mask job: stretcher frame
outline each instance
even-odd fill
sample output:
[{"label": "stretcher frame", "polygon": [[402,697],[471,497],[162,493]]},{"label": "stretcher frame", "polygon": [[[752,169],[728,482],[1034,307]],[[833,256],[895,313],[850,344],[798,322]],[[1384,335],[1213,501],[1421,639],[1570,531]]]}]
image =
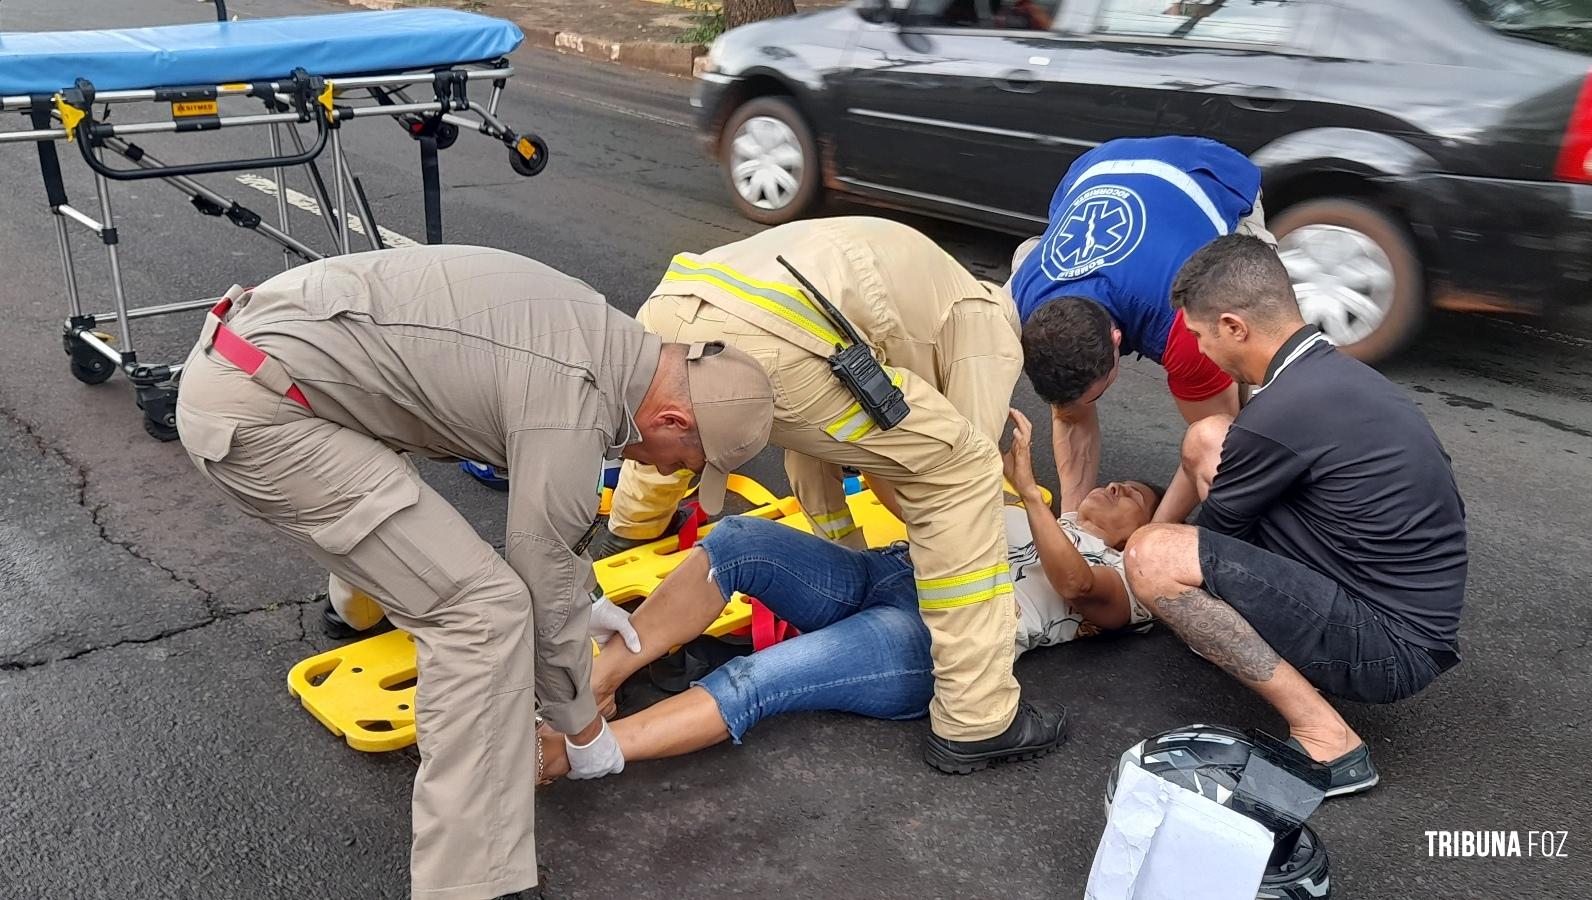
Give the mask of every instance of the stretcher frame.
[{"label": "stretcher frame", "polygon": [[[55,93],[0,96],[0,112],[18,112],[30,118],[29,130],[0,132],[0,144],[34,142],[48,205],[54,220],[68,309],[61,336],[73,376],[85,384],[101,384],[120,370],[130,381],[148,433],[159,441],[175,440],[176,385],[183,364],[154,364],[140,360],[132,338],[131,321],[210,308],[217,297],[129,308],[118,253],[120,238],[109,183],[159,179],[186,196],[201,215],[224,218],[281,246],[284,268],[352,251],[350,215],[358,221],[370,250],[386,246],[363,186],[350,167],[342,139],[342,126],[361,118],[392,118],[419,144],[427,244],[442,242],[438,151],[450,147],[462,131],[471,130],[500,141],[509,151],[511,169],[526,178],[542,171],[548,161],[548,145],[536,134],[516,132],[497,117],[499,102],[514,68],[502,57],[410,71],[338,77],[296,70],[286,79],[211,85],[181,85],[98,92],[85,78]],[[139,135],[205,132],[240,128],[265,128],[270,156],[172,164],[163,162],[129,139]],[[75,269],[70,224],[91,231],[105,247],[114,309],[110,312],[86,312]],[[266,222],[258,212],[196,181],[194,176],[269,168],[275,182],[276,225]],[[292,233],[286,176],[289,169],[303,169],[335,250],[324,254]],[[98,218],[68,202],[56,143],[75,143],[93,175],[99,210]],[[168,121],[108,122],[113,107],[169,103]],[[222,115],[218,104],[231,97],[262,102],[264,114]],[[485,81],[492,88],[484,104],[470,95],[470,84]],[[329,146],[331,155],[331,189],[317,162]],[[113,320],[118,326],[119,347],[101,328]],[[219,21],[227,21],[224,0],[214,0]],[[300,129],[306,125],[315,131],[308,144]],[[110,165],[113,158],[132,163],[130,167]],[[429,89],[430,99],[410,93]]]}]

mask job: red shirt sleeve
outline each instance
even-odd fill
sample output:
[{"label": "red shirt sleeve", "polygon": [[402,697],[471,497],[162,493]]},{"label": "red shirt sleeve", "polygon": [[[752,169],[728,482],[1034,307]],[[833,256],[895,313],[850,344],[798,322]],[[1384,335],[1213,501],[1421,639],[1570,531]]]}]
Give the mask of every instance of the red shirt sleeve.
[{"label": "red shirt sleeve", "polygon": [[1184,311],[1179,308],[1169,333],[1161,363],[1166,372],[1170,392],[1177,399],[1192,402],[1202,401],[1218,395],[1233,384],[1233,380],[1199,349],[1196,337],[1186,328]]}]

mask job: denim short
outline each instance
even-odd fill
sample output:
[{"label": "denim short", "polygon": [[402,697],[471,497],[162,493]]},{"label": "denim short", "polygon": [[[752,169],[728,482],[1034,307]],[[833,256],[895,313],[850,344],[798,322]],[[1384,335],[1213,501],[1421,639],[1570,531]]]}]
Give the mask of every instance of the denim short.
[{"label": "denim short", "polygon": [[756,598],[802,633],[751,655],[735,658],[696,683],[714,698],[734,742],[762,718],[789,712],[831,710],[889,719],[908,719],[926,716],[934,685],[930,635],[920,616],[912,565],[904,542],[883,550],[858,551],[764,519],[737,516],[720,520],[700,544],[710,561],[710,575],[726,597],[737,591]]},{"label": "denim short", "polygon": [[1299,670],[1312,685],[1329,695],[1356,702],[1391,703],[1417,694],[1459,659],[1453,652],[1426,650],[1395,635],[1372,604],[1352,594],[1330,578],[1301,563],[1236,538],[1201,528],[1199,532],[1199,560],[1206,589],[1234,608],[1279,655]]}]

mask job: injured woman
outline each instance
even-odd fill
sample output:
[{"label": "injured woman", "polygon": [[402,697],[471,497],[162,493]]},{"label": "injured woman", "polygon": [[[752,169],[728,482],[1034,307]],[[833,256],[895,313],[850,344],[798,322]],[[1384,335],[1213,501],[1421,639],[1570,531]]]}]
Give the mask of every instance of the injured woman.
[{"label": "injured woman", "polygon": [[[600,708],[611,715],[616,689],[633,673],[703,633],[736,591],[756,598],[801,634],[748,656],[734,658],[678,694],[610,724],[626,762],[677,756],[742,736],[762,718],[793,711],[844,711],[887,720],[925,717],[934,687],[929,632],[920,617],[907,544],[860,552],[764,519],[732,516],[721,521],[630,617],[642,647],[636,654],[611,640],[593,664],[592,681]],[[1076,512],[1054,518],[1031,471],[1031,423],[1015,409],[1012,447],[1004,456],[1006,474],[1024,505],[1006,507],[1005,519],[1013,593],[986,602],[1016,602],[1019,613],[1015,644],[1017,654],[1106,630],[1148,627],[1150,616],[1126,587],[1120,550],[1134,530],[1150,522],[1161,492],[1141,482],[1116,482],[1090,492]],[[593,777],[620,769],[618,760],[593,773],[572,772],[564,736],[543,728],[543,779]]]}]

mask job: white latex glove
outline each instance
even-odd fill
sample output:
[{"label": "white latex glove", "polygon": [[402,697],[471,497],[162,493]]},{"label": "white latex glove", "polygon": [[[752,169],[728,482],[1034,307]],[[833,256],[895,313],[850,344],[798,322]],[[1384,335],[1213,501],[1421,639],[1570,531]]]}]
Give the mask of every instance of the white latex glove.
[{"label": "white latex glove", "polygon": [[589,635],[600,645],[605,645],[614,634],[618,633],[631,653],[639,654],[641,650],[641,643],[638,635],[629,620],[629,614],[606,598],[602,597],[593,603],[590,614]]},{"label": "white latex glove", "polygon": [[565,739],[567,759],[570,765],[570,771],[566,777],[577,780],[593,779],[623,772],[625,760],[622,751],[606,720],[604,720],[599,735],[588,744],[584,746],[574,744],[566,735]]}]

